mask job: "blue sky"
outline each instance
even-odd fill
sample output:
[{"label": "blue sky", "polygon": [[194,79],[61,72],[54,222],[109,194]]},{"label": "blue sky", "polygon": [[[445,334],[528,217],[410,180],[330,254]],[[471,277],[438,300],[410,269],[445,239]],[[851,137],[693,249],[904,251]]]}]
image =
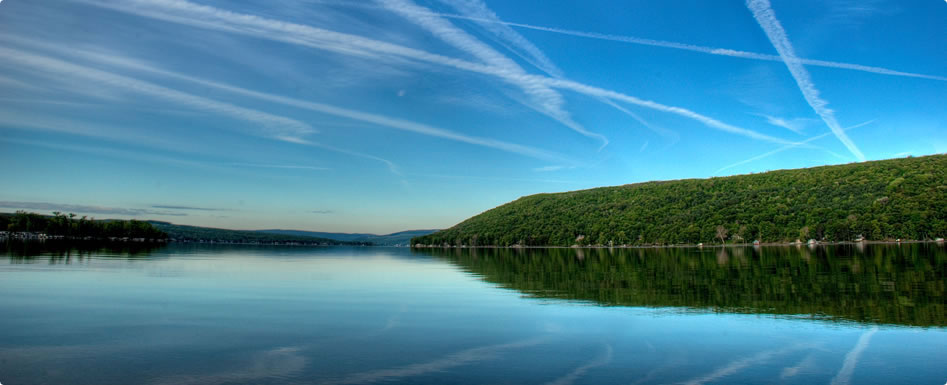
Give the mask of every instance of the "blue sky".
[{"label": "blue sky", "polygon": [[891,1],[584,1],[378,0],[220,1],[198,0],[8,0],[0,2],[0,158],[5,182],[0,190],[0,210],[67,211],[103,218],[149,218],[196,225],[248,229],[273,228],[382,233],[418,228],[446,228],[468,217],[524,195],[655,180],[708,177],[947,152],[947,49],[947,3],[933,0]]}]

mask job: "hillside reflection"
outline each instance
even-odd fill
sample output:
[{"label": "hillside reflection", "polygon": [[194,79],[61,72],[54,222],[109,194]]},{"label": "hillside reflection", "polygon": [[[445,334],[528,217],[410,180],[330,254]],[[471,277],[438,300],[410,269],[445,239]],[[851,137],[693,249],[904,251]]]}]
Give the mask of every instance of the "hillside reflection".
[{"label": "hillside reflection", "polygon": [[907,245],[874,245],[811,247],[624,249],[416,249],[416,253],[427,254],[450,262],[488,282],[538,298],[588,301],[607,306],[681,307],[722,312],[788,315],[831,320],[916,326],[947,326],[945,315],[947,271],[947,249],[941,244],[911,244]]},{"label": "hillside reflection", "polygon": [[85,261],[92,257],[101,258],[120,258],[132,260],[150,258],[153,252],[167,246],[162,243],[113,242],[102,241],[12,241],[0,242],[0,255],[9,258],[11,263],[34,263],[42,261],[51,264],[66,264]]}]

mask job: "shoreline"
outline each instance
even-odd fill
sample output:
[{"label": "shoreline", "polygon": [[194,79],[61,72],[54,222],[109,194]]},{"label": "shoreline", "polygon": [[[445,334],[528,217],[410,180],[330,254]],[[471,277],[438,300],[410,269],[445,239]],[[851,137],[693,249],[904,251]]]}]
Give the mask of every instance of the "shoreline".
[{"label": "shoreline", "polygon": [[482,246],[430,245],[415,244],[409,247],[421,249],[428,248],[453,249],[573,249],[650,249],[673,248],[696,248],[700,249],[707,248],[740,247],[761,247],[814,246],[864,245],[879,244],[889,244],[894,245],[931,243],[944,244],[944,240],[894,240],[890,241],[842,241],[836,242],[822,241],[810,244],[805,242],[771,242],[755,244],[751,243],[716,244],[703,245],[697,244],[651,245],[617,245],[613,246],[603,245],[539,246],[525,246],[521,245],[505,246],[486,245]]}]

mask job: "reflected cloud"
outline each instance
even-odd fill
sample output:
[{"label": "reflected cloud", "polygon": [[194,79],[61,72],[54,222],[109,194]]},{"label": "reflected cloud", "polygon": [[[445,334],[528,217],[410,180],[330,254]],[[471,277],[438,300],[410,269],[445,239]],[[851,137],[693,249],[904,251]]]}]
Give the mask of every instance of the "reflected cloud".
[{"label": "reflected cloud", "polygon": [[814,357],[811,353],[804,358],[796,365],[792,367],[788,367],[784,368],[781,374],[780,379],[784,379],[795,376],[801,371],[805,369],[809,368],[814,365],[815,361]]},{"label": "reflected cloud", "polygon": [[781,349],[763,351],[748,357],[732,361],[728,364],[706,375],[683,382],[680,384],[697,385],[707,383],[738,373],[743,370],[756,365],[761,364],[771,359],[776,356],[788,353],[794,351],[812,347],[807,345],[797,345]]},{"label": "reflected cloud", "polygon": [[566,375],[546,384],[549,385],[571,385],[577,379],[584,375],[588,371],[594,368],[606,365],[612,361],[613,353],[613,348],[609,345],[605,345],[606,350],[603,355],[575,369]]},{"label": "reflected cloud", "polygon": [[534,338],[530,339],[503,344],[485,346],[466,350],[451,354],[444,358],[431,361],[394,368],[362,372],[338,379],[320,382],[321,384],[328,385],[355,384],[365,384],[416,376],[429,373],[444,371],[451,368],[477,362],[493,359],[500,353],[507,350],[511,350],[533,346],[543,343],[546,338]]},{"label": "reflected cloud", "polygon": [[296,347],[282,347],[261,352],[255,355],[245,368],[225,371],[217,373],[201,375],[183,375],[164,378],[151,383],[155,385],[169,384],[180,385],[187,385],[192,384],[207,385],[240,382],[266,378],[275,378],[285,377],[299,371],[307,365],[307,359],[298,353],[300,349]]},{"label": "reflected cloud", "polygon": [[833,385],[840,385],[849,384],[853,373],[861,354],[866,350],[870,342],[871,337],[878,331],[878,328],[873,328],[861,335],[853,349],[846,354],[843,365],[838,373],[833,379],[831,383]]}]

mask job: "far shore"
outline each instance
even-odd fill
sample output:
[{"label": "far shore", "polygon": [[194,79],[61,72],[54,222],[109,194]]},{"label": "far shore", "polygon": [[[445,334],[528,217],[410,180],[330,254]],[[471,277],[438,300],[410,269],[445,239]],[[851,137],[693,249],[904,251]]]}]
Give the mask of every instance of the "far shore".
[{"label": "far shore", "polygon": [[801,242],[785,242],[749,243],[707,244],[684,244],[662,245],[583,245],[561,246],[526,246],[522,245],[502,246],[482,246],[428,245],[414,244],[411,248],[481,249],[596,249],[646,249],[669,248],[711,248],[734,247],[750,247],[777,246],[781,247],[792,246],[824,246],[847,245],[890,244],[896,245],[903,244],[935,243],[940,244],[944,243],[943,239],[934,240],[901,240],[867,241],[841,241],[837,242],[821,241],[813,243]]}]

